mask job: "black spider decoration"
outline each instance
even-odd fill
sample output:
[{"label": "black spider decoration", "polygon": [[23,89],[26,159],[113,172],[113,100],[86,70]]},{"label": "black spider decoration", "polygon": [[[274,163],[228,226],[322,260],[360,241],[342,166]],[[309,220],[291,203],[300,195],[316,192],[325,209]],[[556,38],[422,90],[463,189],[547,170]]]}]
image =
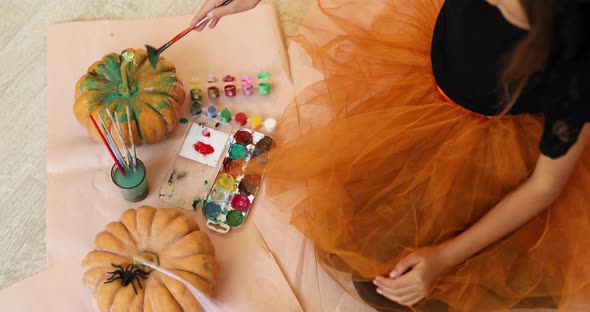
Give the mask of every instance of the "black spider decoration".
[{"label": "black spider decoration", "polygon": [[135,286],[133,282],[136,281],[141,290],[142,288],[139,277],[146,279],[149,274],[139,269],[132,264],[130,264],[124,269],[122,266],[111,263],[112,266],[118,269],[119,270],[112,271],[107,273],[112,275],[103,283],[110,283],[116,280],[121,279],[122,286],[126,286],[129,284],[131,284],[137,296],[137,292]]}]

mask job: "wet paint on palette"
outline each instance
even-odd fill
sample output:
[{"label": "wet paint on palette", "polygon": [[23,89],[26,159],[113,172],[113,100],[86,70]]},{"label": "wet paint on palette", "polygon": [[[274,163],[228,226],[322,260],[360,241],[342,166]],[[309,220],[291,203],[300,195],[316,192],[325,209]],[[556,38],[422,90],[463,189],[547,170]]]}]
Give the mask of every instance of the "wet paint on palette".
[{"label": "wet paint on palette", "polygon": [[188,173],[183,171],[179,172],[175,169],[174,169],[168,178],[167,187],[163,189],[159,195],[160,199],[164,198],[165,197],[171,198],[173,196],[176,184],[178,182],[182,180],[186,177]]},{"label": "wet paint on palette", "polygon": [[207,226],[211,229],[219,232],[218,227],[225,229],[225,233],[231,229],[239,227],[244,224],[249,213],[257,193],[261,185],[267,161],[260,162],[261,157],[267,160],[273,143],[273,138],[250,129],[242,128],[234,134],[221,167],[203,206],[203,213],[208,220]]}]

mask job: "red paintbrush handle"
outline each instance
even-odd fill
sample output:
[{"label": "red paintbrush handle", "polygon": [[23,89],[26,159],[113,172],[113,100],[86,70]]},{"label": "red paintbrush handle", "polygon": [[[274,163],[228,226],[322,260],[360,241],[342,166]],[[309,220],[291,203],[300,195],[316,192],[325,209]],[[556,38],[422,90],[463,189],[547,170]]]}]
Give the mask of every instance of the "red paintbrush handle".
[{"label": "red paintbrush handle", "polygon": [[122,174],[125,175],[125,173],[122,167],[119,163],[109,145],[106,139],[100,129],[98,125],[92,115],[89,115],[92,122],[95,128],[99,134],[103,142],[107,148],[111,156],[115,162],[115,163]]},{"label": "red paintbrush handle", "polygon": [[170,44],[173,44],[189,33],[193,30],[195,29],[196,25],[191,25],[191,26],[184,30],[175,37],[170,41]]}]

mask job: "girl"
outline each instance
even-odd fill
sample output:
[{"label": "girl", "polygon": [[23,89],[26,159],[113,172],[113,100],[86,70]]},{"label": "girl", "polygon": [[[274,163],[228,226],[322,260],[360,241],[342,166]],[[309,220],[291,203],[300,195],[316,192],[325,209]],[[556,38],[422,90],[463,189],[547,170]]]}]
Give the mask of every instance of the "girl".
[{"label": "girl", "polygon": [[[590,148],[586,148],[590,135],[590,0],[493,0],[333,1],[318,1],[319,9],[340,31],[327,41],[319,20],[310,18],[304,25],[315,31],[297,39],[307,50],[325,79],[307,88],[286,111],[280,131],[299,134],[282,141],[274,153],[267,180],[271,196],[304,186],[304,191],[293,208],[292,223],[314,242],[320,263],[345,287],[351,279],[360,297],[381,311],[405,310],[401,305],[424,311],[445,310],[477,311],[506,310],[517,306],[556,307],[568,311],[590,309]],[[219,1],[211,0],[195,20],[209,13],[215,23],[222,15],[255,6],[258,1],[237,0],[227,7],[211,10]],[[368,5],[381,7],[375,17],[365,14]],[[370,17],[370,26],[362,25]]]}]

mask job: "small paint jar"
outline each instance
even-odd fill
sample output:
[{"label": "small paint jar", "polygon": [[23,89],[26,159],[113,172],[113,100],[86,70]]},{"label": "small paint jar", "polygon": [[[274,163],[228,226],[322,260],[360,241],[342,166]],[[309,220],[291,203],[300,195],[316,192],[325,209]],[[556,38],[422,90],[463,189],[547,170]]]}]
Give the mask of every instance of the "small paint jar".
[{"label": "small paint jar", "polygon": [[212,86],[208,88],[208,97],[211,99],[215,99],[219,98],[220,94],[220,92],[219,88],[215,86]]},{"label": "small paint jar", "polygon": [[195,89],[191,89],[190,94],[192,100],[202,101],[202,90],[199,88],[193,88]]},{"label": "small paint jar", "polygon": [[264,71],[260,71],[257,76],[259,80],[260,79],[262,80],[266,80],[270,79],[271,76],[270,73]]},{"label": "small paint jar", "polygon": [[211,118],[215,118],[217,115],[217,108],[213,105],[211,105],[207,107],[206,113],[207,117]]},{"label": "small paint jar", "polygon": [[277,123],[276,119],[272,118],[269,118],[265,120],[263,124],[266,131],[271,132],[275,131],[277,124]]},{"label": "small paint jar", "polygon": [[263,82],[259,84],[259,94],[264,95],[268,95],[270,94],[270,90],[271,86],[270,83],[266,82]]},{"label": "small paint jar", "polygon": [[248,83],[245,83],[241,85],[242,94],[245,96],[249,96],[253,94],[254,92],[254,87],[253,85]]},{"label": "small paint jar", "polygon": [[208,83],[213,83],[217,82],[217,78],[212,74],[210,74],[212,73],[208,74]]},{"label": "small paint jar", "polygon": [[255,129],[259,127],[262,123],[262,118],[256,115],[251,117],[250,122],[253,129]]},{"label": "small paint jar", "polygon": [[224,75],[223,82],[233,82],[235,81],[235,77],[234,77],[230,75],[226,75],[225,77]]},{"label": "small paint jar", "polygon": [[220,114],[221,119],[225,122],[230,122],[232,118],[232,114],[230,110],[227,108],[225,108]]},{"label": "small paint jar", "polygon": [[233,97],[236,96],[237,92],[237,89],[235,85],[232,84],[224,86],[225,96],[229,97]]},{"label": "small paint jar", "polygon": [[196,116],[201,114],[202,112],[202,105],[200,101],[198,100],[193,100],[193,101],[191,105],[191,112],[193,116]]},{"label": "small paint jar", "polygon": [[247,122],[247,117],[245,113],[241,112],[238,112],[234,117],[234,119],[239,126],[245,126]]}]

